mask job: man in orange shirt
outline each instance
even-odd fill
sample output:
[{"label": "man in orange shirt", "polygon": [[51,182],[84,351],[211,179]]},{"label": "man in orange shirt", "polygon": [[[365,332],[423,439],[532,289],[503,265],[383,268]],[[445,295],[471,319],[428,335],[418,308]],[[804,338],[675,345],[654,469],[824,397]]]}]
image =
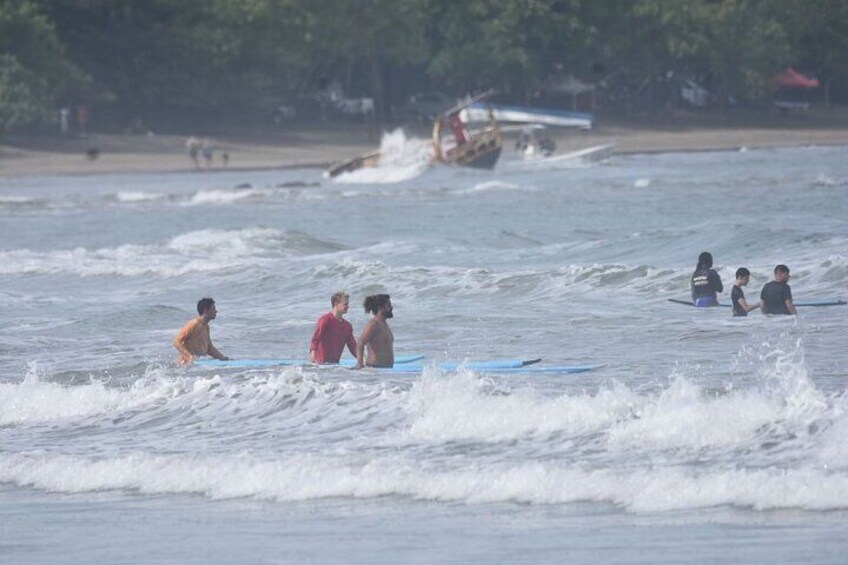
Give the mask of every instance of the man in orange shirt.
[{"label": "man in orange shirt", "polygon": [[196,357],[208,355],[216,359],[223,360],[229,359],[214,347],[211,341],[209,323],[216,318],[217,312],[214,300],[210,298],[202,298],[197,305],[199,316],[186,323],[174,340],[173,344],[180,354],[177,360],[178,365],[183,365],[192,363]]},{"label": "man in orange shirt", "polygon": [[356,345],[351,324],[342,318],[349,308],[349,295],[343,292],[337,292],[331,296],[331,311],[323,315],[318,321],[309,346],[309,358],[311,362],[321,364],[338,364],[346,344],[352,356],[356,356]]}]

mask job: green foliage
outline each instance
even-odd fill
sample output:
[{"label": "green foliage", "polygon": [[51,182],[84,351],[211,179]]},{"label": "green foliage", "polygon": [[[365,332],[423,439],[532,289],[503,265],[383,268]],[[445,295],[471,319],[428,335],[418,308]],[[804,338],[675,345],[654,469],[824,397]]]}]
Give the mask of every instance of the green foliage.
[{"label": "green foliage", "polygon": [[209,120],[216,115],[267,116],[281,103],[293,105],[310,98],[333,81],[339,82],[349,96],[375,96],[379,109],[394,106],[416,91],[431,88],[458,94],[495,87],[514,99],[527,98],[550,78],[572,76],[591,82],[623,74],[635,85],[670,76],[691,77],[743,101],[766,101],[772,93],[772,77],[788,65],[798,65],[818,74],[831,85],[844,84],[848,96],[848,3],[843,0],[307,0],[0,0],[0,52],[3,56],[4,100],[16,99],[14,124],[32,123],[43,118],[56,103],[88,103],[111,109],[120,118],[160,116],[164,120]]},{"label": "green foliage", "polygon": [[55,98],[72,83],[82,80],[81,75],[65,59],[63,49],[55,34],[53,24],[39,10],[36,4],[28,0],[5,0],[0,3],[0,130],[4,131],[45,121],[52,115]]},{"label": "green foliage", "polygon": [[46,82],[22,66],[12,54],[0,54],[0,131],[7,132],[20,127],[44,121],[50,115],[50,99]]}]

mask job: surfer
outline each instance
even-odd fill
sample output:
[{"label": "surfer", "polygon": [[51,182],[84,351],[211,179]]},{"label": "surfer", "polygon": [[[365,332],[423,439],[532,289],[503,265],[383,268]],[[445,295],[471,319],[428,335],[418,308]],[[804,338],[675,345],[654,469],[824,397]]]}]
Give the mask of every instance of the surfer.
[{"label": "surfer", "polygon": [[348,321],[343,319],[349,308],[349,295],[343,292],[335,292],[331,298],[331,310],[319,318],[309,346],[309,358],[312,363],[323,364],[338,364],[346,344],[352,356],[357,357],[356,344],[352,327]]},{"label": "surfer", "polygon": [[693,305],[698,307],[713,306],[718,306],[717,293],[723,292],[723,285],[717,272],[712,268],[713,262],[713,256],[708,252],[702,252],[699,256],[697,265],[690,282]]},{"label": "surfer", "polygon": [[742,287],[747,285],[750,280],[750,271],[744,267],[739,267],[735,274],[735,282],[731,292],[732,311],[734,317],[744,317],[748,315],[748,312],[760,307],[760,303],[749,305],[746,301]]},{"label": "surfer", "polygon": [[192,363],[196,357],[208,355],[218,360],[230,360],[215,348],[211,341],[209,323],[216,318],[217,313],[215,302],[212,298],[202,298],[197,305],[197,309],[199,316],[187,322],[174,339],[173,344],[180,354],[176,364],[183,365]]},{"label": "surfer", "polygon": [[[364,304],[365,312],[374,315],[366,324],[359,338],[357,346],[357,363],[354,369],[359,369],[365,366],[374,367],[393,367],[394,363],[393,340],[393,334],[387,322],[388,319],[393,317],[393,309],[389,294],[378,294],[365,297]],[[367,346],[367,358],[365,352]]]},{"label": "surfer", "polygon": [[790,277],[790,270],[786,265],[780,264],[774,268],[774,280],[769,282],[764,285],[760,296],[761,311],[765,314],[797,315],[797,312],[792,299],[791,289],[787,282]]}]

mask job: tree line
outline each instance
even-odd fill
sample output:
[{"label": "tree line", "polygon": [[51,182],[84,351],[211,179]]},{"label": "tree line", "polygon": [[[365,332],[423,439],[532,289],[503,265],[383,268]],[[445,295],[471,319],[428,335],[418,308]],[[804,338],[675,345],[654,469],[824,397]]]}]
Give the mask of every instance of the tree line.
[{"label": "tree line", "polygon": [[163,126],[237,119],[246,123],[267,121],[279,108],[298,108],[303,116],[322,103],[318,94],[335,84],[347,95],[373,98],[376,115],[387,118],[415,92],[438,90],[455,96],[495,87],[505,101],[529,102],[552,81],[570,79],[603,87],[609,95],[603,110],[614,111],[652,82],[687,76],[717,95],[718,102],[746,105],[763,104],[773,96],[773,76],[790,65],[819,78],[828,102],[848,99],[848,3],[844,0],[0,0],[0,131],[35,128],[55,120],[57,108],[84,104],[93,109],[104,127],[141,120]]}]

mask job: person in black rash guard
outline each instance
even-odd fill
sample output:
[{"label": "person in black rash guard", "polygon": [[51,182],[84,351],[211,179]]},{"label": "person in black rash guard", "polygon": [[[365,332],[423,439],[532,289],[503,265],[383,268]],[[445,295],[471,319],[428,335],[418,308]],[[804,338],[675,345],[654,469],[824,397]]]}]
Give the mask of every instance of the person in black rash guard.
[{"label": "person in black rash guard", "polygon": [[693,305],[699,307],[718,306],[717,293],[723,292],[723,285],[717,272],[712,268],[713,262],[713,256],[708,252],[702,252],[699,256],[697,265],[690,282]]},{"label": "person in black rash guard", "polygon": [[774,280],[767,283],[763,288],[760,295],[761,303],[761,311],[765,314],[797,315],[797,312],[792,299],[791,289],[787,282],[790,277],[790,272],[787,266],[780,264],[774,268]]},{"label": "person in black rash guard", "polygon": [[760,307],[760,303],[749,305],[746,301],[742,287],[748,285],[750,278],[750,271],[744,267],[740,267],[735,274],[735,282],[731,292],[732,311],[734,317],[744,317],[748,315],[748,312]]}]

